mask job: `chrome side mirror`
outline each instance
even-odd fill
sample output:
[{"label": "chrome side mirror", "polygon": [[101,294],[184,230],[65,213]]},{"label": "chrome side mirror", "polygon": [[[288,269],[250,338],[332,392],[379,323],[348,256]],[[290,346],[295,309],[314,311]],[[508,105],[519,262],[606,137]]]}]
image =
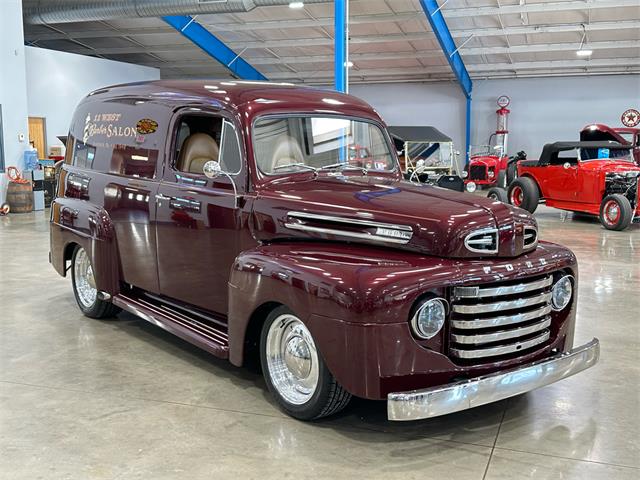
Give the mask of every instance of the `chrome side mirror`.
[{"label": "chrome side mirror", "polygon": [[215,178],[222,174],[222,170],[219,162],[212,160],[205,162],[203,167],[203,171],[204,175],[208,178]]},{"label": "chrome side mirror", "polygon": [[237,209],[239,205],[238,202],[238,194],[236,185],[234,180],[232,176],[222,170],[220,163],[218,161],[210,160],[205,163],[203,167],[203,172],[206,177],[211,179],[216,178],[222,175],[228,178],[230,182],[233,189],[234,195],[234,209]]}]

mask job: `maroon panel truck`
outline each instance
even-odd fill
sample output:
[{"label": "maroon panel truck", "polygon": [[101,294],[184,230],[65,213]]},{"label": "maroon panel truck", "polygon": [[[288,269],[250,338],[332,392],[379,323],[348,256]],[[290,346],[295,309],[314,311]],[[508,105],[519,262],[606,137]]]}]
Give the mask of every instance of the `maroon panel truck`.
[{"label": "maroon panel truck", "polygon": [[[51,263],[62,276],[70,271],[77,304],[86,316],[103,319],[124,309],[236,365],[261,364],[267,386],[284,411],[306,421],[335,413],[353,396],[387,401],[389,420],[411,420],[438,416],[514,396],[551,383],[593,366],[599,358],[599,340],[573,348],[578,278],[576,259],[570,249],[538,240],[537,224],[527,211],[484,198],[404,181],[386,126],[371,107],[357,98],[325,90],[255,82],[161,81],[103,88],[81,101],[73,119],[51,215]],[[365,147],[368,153],[366,165],[350,151]]]}]

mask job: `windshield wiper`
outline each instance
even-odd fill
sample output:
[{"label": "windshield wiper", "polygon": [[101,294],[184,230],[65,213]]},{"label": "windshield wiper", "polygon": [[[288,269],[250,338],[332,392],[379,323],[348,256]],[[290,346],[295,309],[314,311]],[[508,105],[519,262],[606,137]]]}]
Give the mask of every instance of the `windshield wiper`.
[{"label": "windshield wiper", "polygon": [[299,163],[292,163],[276,166],[272,168],[273,171],[293,167],[302,167],[310,170],[316,172],[317,170],[316,168],[306,164],[298,162]]},{"label": "windshield wiper", "polygon": [[358,166],[351,165],[347,163],[341,162],[340,163],[336,163],[327,165],[325,165],[319,168],[319,170],[323,170],[338,169],[341,171],[348,169],[356,169],[361,170],[365,175],[369,172],[366,168]]}]

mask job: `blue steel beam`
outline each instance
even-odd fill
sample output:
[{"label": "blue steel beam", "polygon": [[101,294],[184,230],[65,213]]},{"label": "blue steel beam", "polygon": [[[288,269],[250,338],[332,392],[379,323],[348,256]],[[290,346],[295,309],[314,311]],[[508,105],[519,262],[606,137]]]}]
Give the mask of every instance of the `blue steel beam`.
[{"label": "blue steel beam", "polygon": [[347,32],[347,0],[334,0],[334,76],[335,90],[340,92],[347,93],[348,89],[347,50],[348,45]]},{"label": "blue steel beam", "polygon": [[164,16],[163,20],[232,72],[236,77],[246,80],[267,80],[267,78],[232,50],[219,39],[196,21],[190,16]]},{"label": "blue steel beam", "polygon": [[428,21],[451,67],[466,98],[466,157],[468,162],[469,158],[469,154],[471,130],[471,106],[472,108],[471,96],[473,84],[458,50],[438,4],[436,0],[420,0],[421,5],[426,15]]}]

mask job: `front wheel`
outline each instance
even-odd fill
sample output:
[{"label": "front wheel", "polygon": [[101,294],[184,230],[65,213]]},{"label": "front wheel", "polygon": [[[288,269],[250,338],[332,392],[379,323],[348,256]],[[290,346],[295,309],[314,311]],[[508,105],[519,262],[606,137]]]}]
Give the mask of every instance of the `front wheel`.
[{"label": "front wheel", "polygon": [[605,197],[601,204],[599,217],[601,222],[604,227],[610,230],[620,231],[626,229],[631,223],[633,219],[633,209],[629,201],[624,195],[618,194],[613,194]]},{"label": "front wheel", "polygon": [[526,177],[519,177],[512,182],[509,186],[508,193],[508,197],[509,203],[517,207],[522,208],[532,213],[534,213],[538,206],[540,198],[538,187],[533,179]]},{"label": "front wheel", "polygon": [[273,310],[268,316],[262,328],[260,349],[263,374],[268,388],[283,410],[290,415],[301,420],[312,420],[331,415],[343,409],[349,402],[351,395],[340,385],[329,371],[316,347],[313,337],[302,321],[288,308],[282,306]]},{"label": "front wheel", "polygon": [[505,189],[498,187],[493,187],[488,191],[487,196],[488,198],[505,203],[509,203],[508,198],[507,192]]},{"label": "front wheel", "polygon": [[74,294],[78,305],[85,316],[98,319],[112,317],[118,313],[120,309],[111,303],[98,298],[98,292],[95,281],[95,272],[86,250],[77,245],[72,257],[72,281]]}]

